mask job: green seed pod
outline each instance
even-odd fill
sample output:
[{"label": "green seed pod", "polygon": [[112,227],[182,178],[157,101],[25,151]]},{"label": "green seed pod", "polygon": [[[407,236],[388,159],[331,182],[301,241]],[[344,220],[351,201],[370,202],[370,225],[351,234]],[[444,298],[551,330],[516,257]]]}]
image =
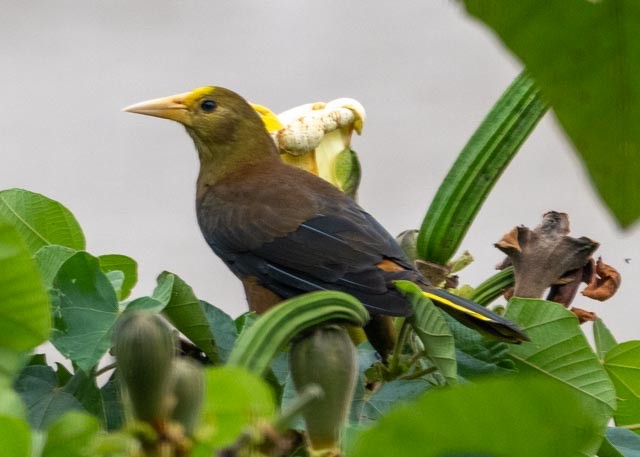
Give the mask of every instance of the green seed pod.
[{"label": "green seed pod", "polygon": [[203,371],[200,365],[190,360],[183,358],[178,358],[174,360],[171,374],[172,381],[172,390],[175,402],[171,417],[175,421],[181,424],[184,428],[187,435],[192,436],[198,421],[204,396],[204,380]]},{"label": "green seed pod", "polygon": [[122,315],[118,321],[114,333],[114,352],[118,371],[129,398],[136,419],[150,423],[154,423],[167,418],[168,414],[167,407],[171,364],[174,351],[174,343],[169,329],[159,316],[143,311],[132,311]]},{"label": "green seed pod", "polygon": [[293,342],[290,354],[291,374],[298,394],[309,384],[318,384],[324,392],[323,398],[313,402],[303,413],[312,447],[316,450],[338,448],[340,430],[347,417],[354,391],[357,374],[356,350],[345,329],[335,324],[316,329]]}]

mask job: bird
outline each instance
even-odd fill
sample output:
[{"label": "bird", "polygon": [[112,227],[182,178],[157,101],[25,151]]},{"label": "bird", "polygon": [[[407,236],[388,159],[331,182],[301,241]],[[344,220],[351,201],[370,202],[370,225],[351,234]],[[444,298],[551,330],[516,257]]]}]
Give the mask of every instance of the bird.
[{"label": "bird", "polygon": [[473,302],[433,286],[412,264],[396,241],[379,222],[351,198],[326,181],[306,171],[284,163],[279,156],[279,151],[256,108],[237,93],[220,86],[204,86],[189,92],[150,100],[125,107],[124,111],[172,120],[182,124],[195,144],[200,163],[196,189],[196,208],[198,224],[206,241],[213,251],[242,282],[250,309],[262,313],[285,299],[318,290],[338,290],[351,294],[362,302],[373,317],[364,329],[373,345],[384,358],[394,347],[392,316],[410,316],[413,311],[406,297],[393,286],[395,280],[408,280],[418,285],[425,296],[464,324],[502,341],[517,343],[528,340],[527,335],[514,323]]}]

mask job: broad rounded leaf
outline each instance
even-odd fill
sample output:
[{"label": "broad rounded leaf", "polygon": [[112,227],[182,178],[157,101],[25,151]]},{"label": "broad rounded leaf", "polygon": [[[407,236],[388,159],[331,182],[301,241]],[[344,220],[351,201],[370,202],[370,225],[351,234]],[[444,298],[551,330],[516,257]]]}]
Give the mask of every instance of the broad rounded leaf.
[{"label": "broad rounded leaf", "polygon": [[206,370],[206,398],[203,410],[203,423],[212,428],[212,433],[206,441],[216,447],[229,445],[243,432],[248,425],[253,424],[260,420],[272,418],[275,412],[273,393],[265,382],[240,367],[217,367]]},{"label": "broad rounded leaf", "polygon": [[34,258],[37,264],[43,279],[46,288],[51,288],[58,271],[67,259],[77,252],[76,250],[65,246],[55,245],[44,245],[35,253]]},{"label": "broad rounded leaf", "polygon": [[493,29],[509,49],[519,57],[540,86],[545,96],[551,104],[560,123],[582,157],[598,191],[622,226],[629,226],[640,217],[640,179],[640,128],[640,81],[637,76],[640,65],[640,29],[637,24],[640,13],[640,3],[635,0],[609,0],[603,1],[567,0],[542,3],[536,0],[501,2],[493,0],[465,0],[467,10]]},{"label": "broad rounded leaf", "polygon": [[96,418],[86,414],[78,412],[67,412],[48,427],[46,441],[41,456],[44,457],[90,457],[91,453],[93,441],[100,429],[99,423]]},{"label": "broad rounded leaf", "polygon": [[611,332],[600,318],[597,318],[593,325],[593,333],[595,345],[598,357],[602,360],[604,360],[606,353],[611,349],[618,344]]},{"label": "broad rounded leaf", "polygon": [[137,264],[135,260],[127,256],[118,254],[108,254],[99,256],[98,258],[102,271],[106,273],[114,271],[120,271],[124,276],[124,280],[121,286],[121,293],[119,297],[120,301],[126,299],[130,294],[138,279]]},{"label": "broad rounded leaf", "polygon": [[165,304],[163,313],[173,325],[197,346],[215,363],[219,363],[219,356],[214,337],[204,312],[191,287],[177,275],[164,271],[157,279],[158,285],[152,297]]},{"label": "broad rounded leaf", "polygon": [[576,316],[559,304],[542,300],[512,298],[507,309],[506,317],[518,323],[532,340],[519,345],[511,345],[510,354],[520,372],[534,372],[560,384],[569,386],[583,403],[591,416],[601,424],[600,437],[594,435],[590,441],[592,452],[597,451],[599,443],[612,412],[616,405],[616,395],[614,387],[590,346],[581,330]]},{"label": "broad rounded leaf", "polygon": [[378,423],[355,438],[353,448],[346,454],[352,457],[386,456],[424,457],[464,456],[468,455],[533,457],[552,456],[570,457],[584,455],[581,451],[597,432],[598,425],[588,410],[567,387],[541,378],[529,378],[525,376],[507,376],[502,378],[427,392],[418,401],[396,408],[380,419]]},{"label": "broad rounded leaf", "polygon": [[31,457],[31,434],[28,425],[25,420],[12,417],[0,416],[0,451],[1,455],[9,457]]},{"label": "broad rounded leaf", "polygon": [[50,311],[50,302],[36,264],[32,259],[24,242],[16,230],[0,216],[0,347],[16,350],[28,350],[43,342],[48,338],[51,326]]},{"label": "broad rounded leaf", "polygon": [[608,351],[605,357],[604,366],[615,386],[618,399],[618,406],[613,415],[617,426],[637,424],[640,423],[640,341],[628,341],[618,345]]},{"label": "broad rounded leaf", "polygon": [[32,255],[44,245],[55,244],[69,247],[78,250],[85,249],[85,239],[79,224],[71,212],[61,204],[42,195],[21,189],[9,189],[0,192],[0,213],[15,227],[26,242]]},{"label": "broad rounded leaf", "polygon": [[14,385],[15,390],[19,393],[27,408],[27,414],[30,425],[38,429],[45,428],[57,419],[64,413],[71,410],[83,410],[82,405],[73,395],[58,388],[58,380],[54,371],[49,366],[28,366],[21,372]]},{"label": "broad rounded leaf", "polygon": [[61,353],[69,358],[83,370],[88,371],[94,366],[111,346],[111,332],[118,315],[118,304],[115,292],[109,280],[101,270],[97,259],[85,252],[78,252],[69,258],[59,270],[53,285],[59,292],[59,308],[60,318],[56,320],[56,329],[52,336],[52,342]]}]

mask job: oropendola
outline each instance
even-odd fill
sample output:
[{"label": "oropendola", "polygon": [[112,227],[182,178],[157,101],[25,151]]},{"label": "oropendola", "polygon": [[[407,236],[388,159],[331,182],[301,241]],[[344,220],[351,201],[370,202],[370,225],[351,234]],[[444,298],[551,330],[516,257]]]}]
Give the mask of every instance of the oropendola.
[{"label": "oropendola", "polygon": [[125,111],[170,119],[183,124],[196,145],[200,161],[196,200],[198,222],[205,239],[212,249],[243,283],[250,308],[258,312],[264,311],[284,299],[312,291],[326,289],[341,290],[358,298],[374,316],[367,331],[372,342],[383,356],[392,348],[390,319],[383,316],[408,316],[413,311],[406,299],[393,285],[394,280],[410,280],[417,284],[425,295],[462,323],[505,341],[516,343],[528,339],[517,325],[477,304],[432,286],[411,264],[393,237],[352,199],[324,180],[308,172],[286,164],[280,159],[278,149],[253,106],[233,91],[220,87],[206,86],[190,92],[143,102],[127,107]]}]

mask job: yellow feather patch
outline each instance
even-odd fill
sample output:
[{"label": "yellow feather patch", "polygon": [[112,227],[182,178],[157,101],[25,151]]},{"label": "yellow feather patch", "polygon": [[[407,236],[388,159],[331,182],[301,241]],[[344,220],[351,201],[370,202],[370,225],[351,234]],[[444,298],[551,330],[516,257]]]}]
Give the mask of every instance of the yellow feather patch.
[{"label": "yellow feather patch", "polygon": [[434,301],[444,304],[455,309],[484,321],[494,321],[488,317],[468,309],[453,302],[431,293],[423,291],[423,295]]},{"label": "yellow feather patch", "polygon": [[197,102],[202,98],[214,92],[215,87],[211,86],[204,86],[193,90],[183,101],[184,104],[189,107],[193,106]]},{"label": "yellow feather patch", "polygon": [[250,103],[253,108],[260,116],[268,132],[270,133],[278,131],[284,128],[282,124],[275,114],[269,109],[261,105]]}]

